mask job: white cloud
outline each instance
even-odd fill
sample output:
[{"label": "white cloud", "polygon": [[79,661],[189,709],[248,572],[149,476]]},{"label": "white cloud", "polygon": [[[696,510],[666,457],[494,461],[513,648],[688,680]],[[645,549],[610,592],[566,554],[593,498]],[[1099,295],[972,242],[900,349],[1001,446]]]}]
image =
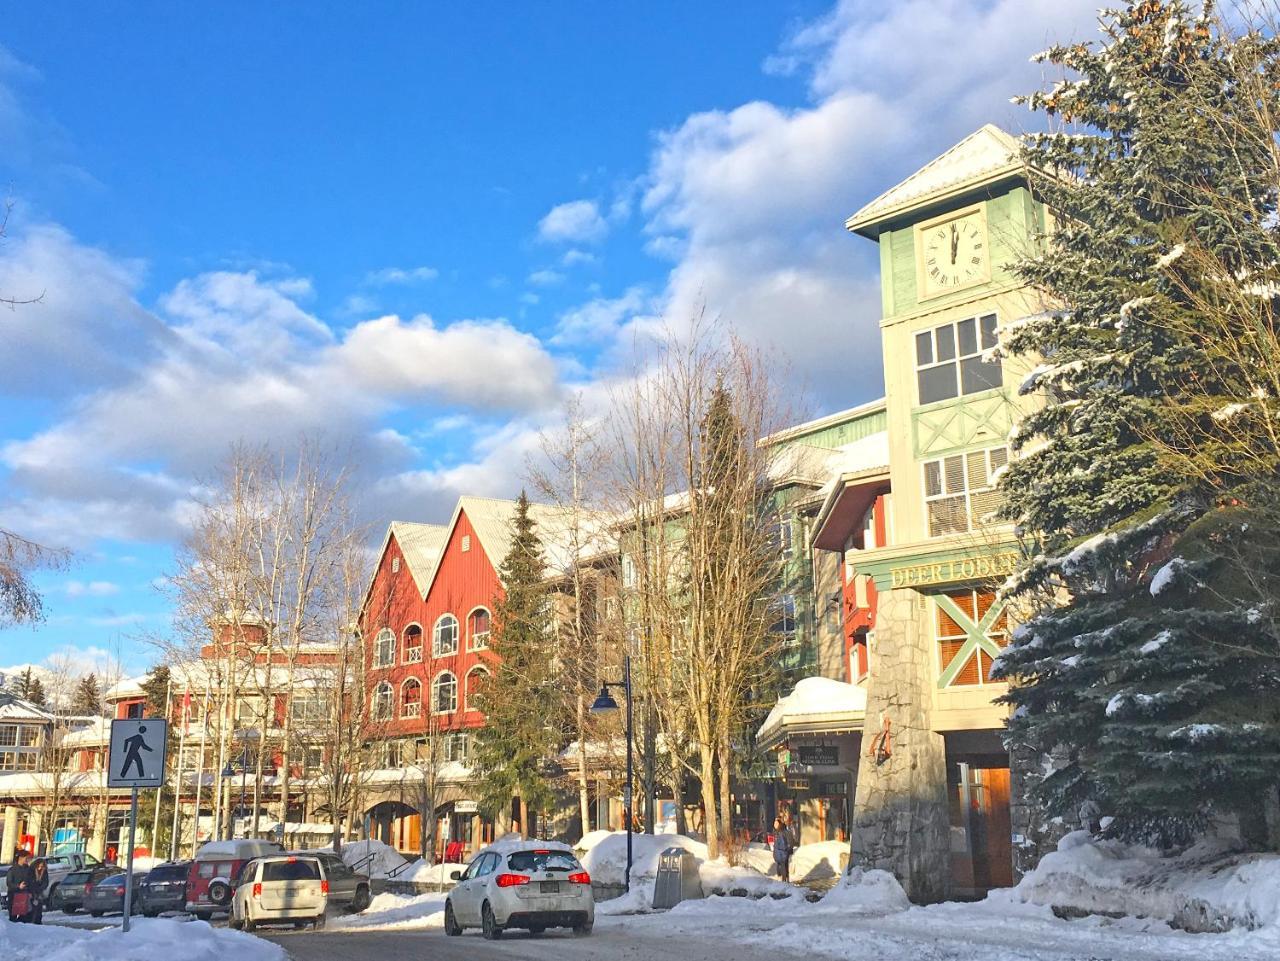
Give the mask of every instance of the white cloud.
[{"label": "white cloud", "polygon": [[439,271],[435,268],[427,266],[420,266],[411,268],[389,267],[367,273],[364,279],[364,283],[371,286],[406,285],[426,282],[434,280],[439,276]]},{"label": "white cloud", "polygon": [[577,200],[555,206],[543,217],[538,226],[539,235],[542,240],[549,242],[589,243],[601,240],[608,233],[608,223],[602,215],[598,203],[590,200]]},{"label": "white cloud", "polygon": [[69,580],[64,586],[64,590],[67,596],[74,598],[89,596],[94,597],[101,597],[108,596],[118,593],[120,588],[117,584],[107,581],[97,581],[83,582],[76,580]]},{"label": "white cloud", "polygon": [[575,248],[566,251],[561,260],[562,264],[567,267],[594,263],[598,260],[594,254]]},{"label": "white cloud", "polygon": [[556,271],[548,269],[540,269],[530,273],[527,279],[530,284],[544,287],[557,285],[564,281],[564,275]]},{"label": "white cloud", "polygon": [[562,345],[570,346],[604,342],[616,338],[625,326],[638,315],[647,312],[647,299],[642,288],[633,286],[618,298],[597,298],[561,314],[552,342]]}]

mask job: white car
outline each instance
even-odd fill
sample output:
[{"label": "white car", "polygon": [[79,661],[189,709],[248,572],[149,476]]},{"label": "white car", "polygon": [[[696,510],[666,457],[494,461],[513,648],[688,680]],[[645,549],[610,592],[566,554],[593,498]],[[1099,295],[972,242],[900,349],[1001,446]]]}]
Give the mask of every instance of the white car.
[{"label": "white car", "polygon": [[536,935],[549,927],[570,927],[575,935],[584,936],[591,932],[594,922],[594,902],[590,877],[569,850],[539,847],[534,843],[516,850],[480,852],[457,879],[457,884],[446,899],[444,927],[447,935],[457,936],[467,927],[480,927],[486,939],[498,939],[506,928],[523,928]]},{"label": "white car", "polygon": [[237,879],[230,907],[229,925],[233,928],[253,931],[259,924],[292,923],[298,928],[309,922],[318,927],[323,926],[329,899],[329,881],[319,857],[304,855],[276,855],[256,858],[244,865]]}]

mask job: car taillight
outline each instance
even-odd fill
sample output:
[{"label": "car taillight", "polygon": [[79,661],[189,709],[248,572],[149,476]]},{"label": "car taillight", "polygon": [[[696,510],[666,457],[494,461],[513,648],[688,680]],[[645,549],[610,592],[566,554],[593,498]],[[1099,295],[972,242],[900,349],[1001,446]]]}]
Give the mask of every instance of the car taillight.
[{"label": "car taillight", "polygon": [[262,883],[254,883],[252,889],[252,895],[255,899],[261,897],[262,893]]},{"label": "car taillight", "polygon": [[498,875],[495,883],[501,888],[530,884],[530,879],[528,876],[517,874],[506,873]]},{"label": "car taillight", "polygon": [[329,892],[329,882],[326,880],[321,880],[321,893],[327,895]]},{"label": "car taillight", "polygon": [[92,883],[86,883],[84,887],[84,893],[87,895],[91,893],[93,887]]},{"label": "car taillight", "polygon": [[567,880],[571,883],[589,885],[591,881],[589,873],[585,872],[576,872],[568,875]]}]

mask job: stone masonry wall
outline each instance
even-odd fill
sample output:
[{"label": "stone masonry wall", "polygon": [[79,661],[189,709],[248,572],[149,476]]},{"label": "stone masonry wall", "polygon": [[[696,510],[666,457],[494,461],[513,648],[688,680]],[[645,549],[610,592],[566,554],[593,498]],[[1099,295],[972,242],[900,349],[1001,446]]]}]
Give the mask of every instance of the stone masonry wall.
[{"label": "stone masonry wall", "polygon": [[[944,739],[932,730],[933,687],[936,683],[933,653],[922,631],[918,593],[901,588],[880,594],[871,653],[871,671],[863,739],[863,756],[858,771],[852,834],[852,862],[858,866],[885,869],[895,875],[913,902],[928,903],[946,899],[950,886],[949,822]],[[891,723],[891,756],[879,763],[865,752],[883,728],[886,717]]]}]

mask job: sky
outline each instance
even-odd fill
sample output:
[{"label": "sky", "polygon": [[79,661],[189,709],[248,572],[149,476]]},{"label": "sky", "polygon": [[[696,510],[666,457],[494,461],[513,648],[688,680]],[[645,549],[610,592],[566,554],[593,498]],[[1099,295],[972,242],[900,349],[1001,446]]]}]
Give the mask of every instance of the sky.
[{"label": "sky", "polygon": [[525,461],[570,394],[597,398],[630,366],[635,342],[705,311],[772,356],[809,413],[820,416],[880,395],[878,258],[873,244],[842,229],[849,214],[988,121],[1017,134],[1036,122],[1009,99],[1046,81],[1029,57],[1052,42],[1090,38],[1095,5],[1077,0],[962,0],[585,3],[365,3],[136,2],[125,17],[110,5],[69,2],[10,5],[0,43],[0,178],[13,205],[0,249],[0,297],[38,300],[0,311],[0,527],[74,552],[69,569],[39,574],[49,616],[38,626],[0,630],[0,667],[58,656],[89,666],[145,670],[169,621],[162,582],[207,480],[235,442],[288,446],[307,434],[342,450],[356,472],[360,514],[379,532],[392,519],[445,523],[459,493],[514,497],[525,481]]}]

